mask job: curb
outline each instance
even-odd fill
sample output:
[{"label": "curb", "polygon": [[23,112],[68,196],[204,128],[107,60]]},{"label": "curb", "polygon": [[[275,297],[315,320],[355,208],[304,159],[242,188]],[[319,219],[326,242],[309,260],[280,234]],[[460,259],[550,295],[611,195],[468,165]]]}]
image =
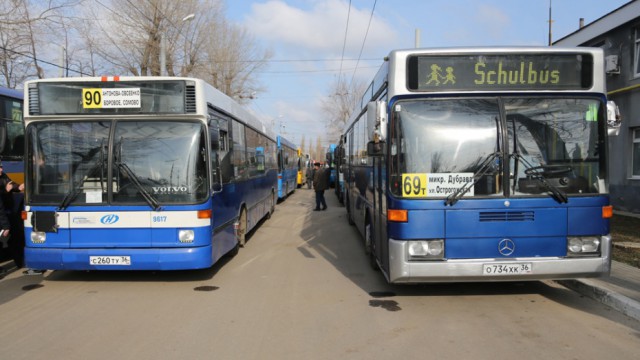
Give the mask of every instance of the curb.
[{"label": "curb", "polygon": [[625,296],[600,286],[596,285],[596,283],[587,279],[581,279],[579,280],[557,280],[556,282],[568,288],[608,306],[636,320],[640,321],[640,303]]}]

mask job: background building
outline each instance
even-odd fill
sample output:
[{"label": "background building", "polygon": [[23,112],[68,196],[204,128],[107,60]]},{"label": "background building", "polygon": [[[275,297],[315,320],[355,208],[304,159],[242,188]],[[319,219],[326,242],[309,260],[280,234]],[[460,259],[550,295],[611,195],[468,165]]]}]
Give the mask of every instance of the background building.
[{"label": "background building", "polygon": [[606,64],[608,97],[618,105],[622,121],[610,129],[609,144],[609,154],[610,164],[609,168],[611,201],[616,210],[640,213],[640,0],[634,0],[609,13],[585,26],[580,18],[578,30],[554,42],[552,46],[590,46],[604,48]]}]

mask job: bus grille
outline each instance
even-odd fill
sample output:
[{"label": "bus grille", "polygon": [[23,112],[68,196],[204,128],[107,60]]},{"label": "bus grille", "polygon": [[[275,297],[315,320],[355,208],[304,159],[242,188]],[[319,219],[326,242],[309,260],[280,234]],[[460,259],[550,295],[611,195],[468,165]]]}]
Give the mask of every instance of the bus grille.
[{"label": "bus grille", "polygon": [[196,93],[195,86],[193,85],[187,85],[186,88],[185,110],[186,113],[195,113],[196,111]]},{"label": "bus grille", "polygon": [[479,222],[498,222],[521,221],[535,221],[534,211],[525,211],[523,212],[483,212],[479,213]]},{"label": "bus grille", "polygon": [[33,88],[29,88],[29,114],[36,115],[40,114],[39,105],[38,87],[33,87]]}]

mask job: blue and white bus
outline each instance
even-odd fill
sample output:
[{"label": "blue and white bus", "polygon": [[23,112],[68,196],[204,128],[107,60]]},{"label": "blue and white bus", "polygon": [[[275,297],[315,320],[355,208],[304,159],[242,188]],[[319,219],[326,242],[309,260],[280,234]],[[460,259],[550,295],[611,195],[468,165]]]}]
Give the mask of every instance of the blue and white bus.
[{"label": "blue and white bus", "polygon": [[[24,133],[23,110],[23,91],[0,87],[0,165],[3,170],[15,184],[24,184]],[[23,204],[23,193],[17,191],[8,193],[3,190],[1,195],[4,207],[11,224],[11,235],[6,244],[0,244],[0,257],[7,255],[12,258],[19,268],[23,265],[24,230],[21,215]]]},{"label": "blue and white bus", "polygon": [[294,192],[297,187],[298,175],[298,153],[297,146],[290,141],[278,134],[277,139],[278,165],[278,199],[283,200],[290,194]]},{"label": "blue and white bus", "polygon": [[40,270],[169,270],[207,268],[227,253],[235,254],[246,242],[246,234],[254,228],[262,218],[273,213],[276,201],[277,169],[275,136],[258,120],[231,99],[199,79],[170,77],[103,77],[35,80],[25,83],[25,112],[27,157],[25,225],[26,239],[25,260],[28,267]]},{"label": "blue and white bus", "polygon": [[23,91],[0,87],[0,160],[2,163],[4,172],[15,182],[20,184],[24,183],[24,133],[23,110]]},{"label": "blue and white bus", "polygon": [[352,115],[345,131],[347,161],[345,197],[349,221],[356,225],[363,238],[373,266],[380,269],[390,283],[534,280],[603,276],[609,273],[611,262],[611,238],[609,232],[609,219],[612,215],[608,192],[607,167],[607,131],[605,77],[602,50],[592,48],[495,47],[397,50],[390,53],[361,99],[360,109]]},{"label": "blue and white bus", "polygon": [[325,156],[326,162],[326,168],[330,171],[329,182],[329,186],[333,188],[336,184],[337,174],[336,168],[335,157],[336,144],[331,144],[327,147]]},{"label": "blue and white bus", "polygon": [[335,193],[340,203],[344,203],[344,169],[345,159],[344,140],[342,135],[340,139],[334,150],[333,160],[336,173],[336,178]]}]

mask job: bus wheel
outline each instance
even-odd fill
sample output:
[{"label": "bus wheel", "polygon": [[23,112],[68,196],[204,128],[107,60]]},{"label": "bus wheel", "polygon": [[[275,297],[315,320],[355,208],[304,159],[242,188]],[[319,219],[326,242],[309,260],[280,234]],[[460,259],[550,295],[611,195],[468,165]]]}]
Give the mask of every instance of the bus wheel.
[{"label": "bus wheel", "polygon": [[240,215],[238,219],[236,231],[236,235],[237,241],[240,247],[244,247],[246,240],[247,218],[246,212],[245,208],[242,208]]},{"label": "bus wheel", "polygon": [[239,247],[239,243],[236,242],[235,246],[226,254],[230,257],[236,257],[234,256],[238,255],[240,246]]}]

